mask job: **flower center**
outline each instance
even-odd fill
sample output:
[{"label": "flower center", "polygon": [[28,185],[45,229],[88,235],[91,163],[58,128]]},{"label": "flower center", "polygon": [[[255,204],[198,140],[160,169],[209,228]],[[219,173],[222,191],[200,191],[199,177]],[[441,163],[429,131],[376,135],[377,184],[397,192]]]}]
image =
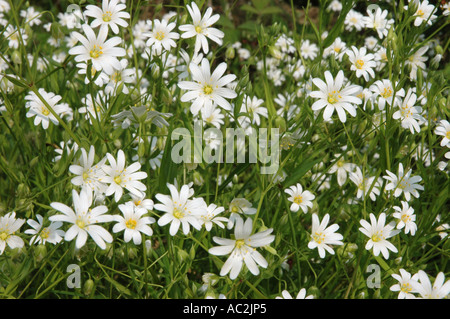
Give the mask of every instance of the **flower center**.
[{"label": "flower center", "polygon": [[103,15],[102,18],[104,22],[110,22],[112,18],[112,13],[110,11],[106,11]]},{"label": "flower center", "polygon": [[162,41],[164,39],[165,35],[166,34],[162,31],[158,31],[157,33],[156,31],[155,37],[158,41]]},{"label": "flower center", "polygon": [[113,73],[111,77],[112,81],[116,83],[122,80],[121,72],[117,71]]},{"label": "flower center", "polygon": [[180,219],[184,217],[184,214],[182,210],[178,208],[174,208],[173,215],[175,218]]},{"label": "flower center", "polygon": [[78,218],[76,221],[76,225],[80,228],[82,229],[85,228],[86,224],[83,219]]},{"label": "flower center", "polygon": [[417,9],[416,15],[421,16],[421,18],[424,14],[424,13],[420,8],[418,11]]},{"label": "flower center", "polygon": [[114,182],[119,185],[123,182],[122,181],[121,175],[116,176],[114,178]]},{"label": "flower center", "polygon": [[358,59],[355,63],[356,68],[358,69],[362,69],[362,68],[364,65],[364,61],[360,59]]},{"label": "flower center", "polygon": [[333,104],[337,103],[342,96],[340,95],[340,91],[332,91],[332,93],[328,93],[328,100],[327,98],[328,103]]},{"label": "flower center", "polygon": [[238,239],[240,240],[236,240],[235,247],[239,249],[240,248],[244,245],[245,245],[245,241],[242,239]]},{"label": "flower center", "polygon": [[303,201],[302,196],[300,195],[296,196],[294,199],[294,203],[296,203],[298,205],[302,203]]},{"label": "flower center", "polygon": [[98,58],[103,54],[102,47],[98,45],[94,45],[91,51],[90,50],[90,54],[91,58],[97,59]]},{"label": "flower center", "polygon": [[9,236],[9,234],[8,233],[4,231],[5,232],[0,233],[0,240],[5,241]]},{"label": "flower center", "polygon": [[407,292],[405,293],[412,291],[412,288],[410,284],[409,283],[405,283],[401,285],[401,291],[403,292]]},{"label": "flower center", "polygon": [[411,185],[410,184],[408,181],[401,181],[398,186],[399,188],[403,190]]},{"label": "flower center", "polygon": [[383,92],[381,94],[382,97],[386,99],[387,98],[393,95],[391,94],[393,93],[391,89],[392,88],[384,88]]},{"label": "flower center", "polygon": [[195,30],[198,34],[201,34],[203,30],[201,26],[197,26],[196,25]]},{"label": "flower center", "polygon": [[316,243],[320,244],[324,241],[325,237],[323,233],[315,232],[312,236],[312,237]]},{"label": "flower center", "polygon": [[238,213],[239,212],[239,208],[237,206],[233,206],[231,209],[232,212],[234,213]]},{"label": "flower center", "polygon": [[137,221],[131,218],[130,219],[126,221],[126,227],[130,229],[135,229],[137,224]]},{"label": "flower center", "polygon": [[335,47],[334,50],[337,54],[338,53],[341,51],[341,48],[337,47]]},{"label": "flower center", "polygon": [[43,228],[40,234],[40,237],[43,239],[47,239],[49,238],[50,230],[48,228],[44,228],[44,230]]},{"label": "flower center", "polygon": [[409,215],[405,214],[404,213],[401,217],[401,220],[405,223],[410,221],[411,219]]},{"label": "flower center", "polygon": [[42,113],[44,116],[48,116],[50,113],[48,109],[44,107],[41,108]]},{"label": "flower center", "polygon": [[205,95],[209,95],[212,94],[213,90],[212,86],[210,85],[206,85],[205,87],[204,85],[203,91]]},{"label": "flower center", "polygon": [[445,137],[448,139],[450,139],[450,130],[446,132]]},{"label": "flower center", "polygon": [[376,233],[371,236],[372,241],[377,242],[382,241],[384,238],[382,234],[382,231],[380,231]]},{"label": "flower center", "polygon": [[85,182],[89,177],[89,176],[88,172],[83,172],[82,177]]}]

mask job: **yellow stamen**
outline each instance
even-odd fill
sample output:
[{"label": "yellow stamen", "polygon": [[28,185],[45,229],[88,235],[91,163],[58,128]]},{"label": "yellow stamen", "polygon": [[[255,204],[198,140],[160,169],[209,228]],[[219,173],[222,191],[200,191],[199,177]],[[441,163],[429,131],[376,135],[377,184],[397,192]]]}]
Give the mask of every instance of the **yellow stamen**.
[{"label": "yellow stamen", "polygon": [[90,50],[90,54],[91,58],[97,59],[98,58],[103,54],[102,47],[97,45],[94,45],[91,51]]},{"label": "yellow stamen", "polygon": [[114,177],[114,181],[115,183],[120,185],[122,182],[121,175]]},{"label": "yellow stamen", "polygon": [[112,13],[109,11],[105,11],[107,12],[103,14],[102,18],[104,22],[110,22],[112,18]]},{"label": "yellow stamen", "polygon": [[183,212],[178,208],[174,208],[173,215],[175,218],[179,219],[184,217],[185,216]]},{"label": "yellow stamen", "polygon": [[303,201],[302,196],[300,195],[296,196],[294,199],[294,203],[296,203],[298,205],[302,203]]},{"label": "yellow stamen", "polygon": [[159,32],[156,32],[155,37],[158,41],[162,41],[164,39],[165,35],[165,33],[161,31],[157,31]]},{"label": "yellow stamen", "polygon": [[241,246],[245,245],[245,241],[241,239],[237,240],[236,239],[235,247],[238,248],[243,247]]},{"label": "yellow stamen", "polygon": [[48,228],[44,228],[44,230],[43,228],[40,234],[40,237],[43,239],[47,239],[49,238],[50,230]]},{"label": "yellow stamen", "polygon": [[42,114],[45,116],[48,116],[50,113],[48,109],[44,107],[42,107],[41,112],[42,110]]},{"label": "yellow stamen", "polygon": [[131,218],[130,219],[126,221],[126,227],[131,229],[135,229],[137,225],[137,221]]},{"label": "yellow stamen", "polygon": [[210,85],[206,85],[205,87],[204,85],[203,91],[205,95],[209,95],[212,94],[213,90],[212,86]]},{"label": "yellow stamen", "polygon": [[315,242],[318,242],[316,243],[320,244],[324,241],[325,237],[322,233],[315,232],[312,236]]},{"label": "yellow stamen", "polygon": [[360,59],[358,59],[355,63],[356,68],[361,69],[362,69],[362,68],[364,65],[364,61]]},{"label": "yellow stamen", "polygon": [[85,228],[86,224],[85,223],[82,219],[77,219],[76,221],[76,225],[80,228],[82,229]]},{"label": "yellow stamen", "polygon": [[373,240],[371,241],[377,242],[382,241],[384,238],[381,231],[379,232],[378,232],[372,235],[371,239]]},{"label": "yellow stamen", "polygon": [[0,240],[5,241],[9,236],[9,234],[5,232],[1,232],[3,233],[0,233]]}]

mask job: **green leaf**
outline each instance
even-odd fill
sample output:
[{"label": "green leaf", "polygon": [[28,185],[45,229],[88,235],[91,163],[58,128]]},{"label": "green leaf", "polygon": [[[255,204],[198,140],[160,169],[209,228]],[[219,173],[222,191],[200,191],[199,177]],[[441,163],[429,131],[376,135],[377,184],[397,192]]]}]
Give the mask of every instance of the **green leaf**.
[{"label": "green leaf", "polygon": [[298,166],[296,167],[292,173],[291,173],[289,178],[287,178],[284,184],[284,187],[288,187],[298,182],[298,180],[302,177],[318,163],[322,161],[322,159],[316,159],[312,160],[307,160],[303,162]]}]

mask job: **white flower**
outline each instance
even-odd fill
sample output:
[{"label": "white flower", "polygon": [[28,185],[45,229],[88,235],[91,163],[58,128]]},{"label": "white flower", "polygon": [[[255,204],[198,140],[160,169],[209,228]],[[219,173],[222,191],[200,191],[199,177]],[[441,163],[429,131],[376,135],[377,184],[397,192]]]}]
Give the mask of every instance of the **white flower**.
[{"label": "white flower", "polygon": [[189,55],[183,48],[180,48],[180,57],[183,58],[178,61],[182,61],[175,67],[176,71],[180,72],[178,76],[180,80],[184,79],[190,76],[191,72],[189,67],[191,62],[192,63],[198,65],[200,64],[203,58],[203,53],[198,53],[194,52],[192,59]]},{"label": "white flower", "polygon": [[[93,79],[95,84],[98,86],[102,86],[109,81],[109,78],[107,74],[103,71],[102,70],[98,71],[93,67],[95,66],[91,66],[91,79]],[[88,67],[88,63],[84,62],[80,62],[82,63],[77,63],[76,65],[79,70],[78,69],[78,74],[83,75],[85,75],[84,80],[85,84],[89,84],[90,80],[88,76],[87,75]],[[99,91],[98,94],[103,94],[103,91]]]},{"label": "white flower", "polygon": [[345,20],[344,19],[345,30],[350,31],[354,29],[358,30],[356,31],[361,31],[365,24],[364,23],[363,15],[359,12],[352,9],[350,9],[350,10],[347,14]]},{"label": "white flower", "polygon": [[285,189],[285,193],[289,194],[288,200],[292,203],[289,209],[293,212],[297,212],[301,208],[304,213],[307,213],[308,207],[311,208],[313,207],[312,201],[315,197],[311,192],[307,190],[303,191],[303,189],[300,183],[295,184],[297,185],[292,185],[289,189]]},{"label": "white flower", "polygon": [[63,203],[53,202],[49,206],[62,213],[48,217],[51,222],[66,222],[72,224],[72,225],[66,232],[64,237],[65,241],[70,241],[76,238],[75,247],[79,249],[84,246],[89,235],[101,249],[106,249],[106,243],[111,243],[113,239],[110,233],[104,228],[97,224],[113,221],[114,217],[108,214],[105,214],[109,209],[103,205],[91,208],[92,202],[92,195],[89,191],[83,190],[79,194],[73,189],[72,194],[74,210]]},{"label": "white flower", "polygon": [[267,118],[268,118],[268,111],[266,107],[260,105],[264,104],[264,100],[260,99],[259,98],[255,96],[251,97],[246,95],[244,98],[241,108],[240,112],[243,113],[248,113],[252,122],[253,123],[259,126],[261,121],[260,116]]},{"label": "white flower", "polygon": [[229,230],[233,227],[236,220],[239,216],[239,214],[243,214],[250,215],[256,214],[257,210],[257,209],[252,207],[252,203],[244,198],[235,198],[230,202],[229,206],[229,210],[231,213],[229,219],[228,225],[227,226]]},{"label": "white flower", "polygon": [[405,97],[399,106],[399,110],[393,113],[393,119],[401,119],[401,126],[406,129],[410,130],[413,135],[416,132],[420,133],[420,127],[419,122],[425,122],[424,117],[420,115],[422,107],[413,105],[417,102],[417,97],[415,93],[410,89],[409,89]]},{"label": "white flower", "polygon": [[354,163],[350,163],[343,160],[345,159],[340,158],[341,154],[335,154],[336,159],[337,158],[336,162],[332,165],[328,172],[331,174],[337,172],[337,177],[338,185],[341,186],[346,182],[347,177],[349,173],[353,172],[356,168],[357,167]]},{"label": "white flower", "polygon": [[319,50],[318,46],[314,43],[310,43],[310,41],[308,40],[304,40],[301,45],[300,50],[300,54],[301,54],[303,58],[308,59],[314,60]]},{"label": "white flower", "polygon": [[23,232],[27,234],[33,235],[30,241],[30,245],[35,244],[44,244],[48,242],[55,245],[60,242],[63,238],[65,234],[64,230],[59,229],[63,223],[61,222],[51,222],[47,227],[43,227],[44,218],[38,213],[36,216],[37,221],[30,219],[27,220],[27,224],[33,228],[29,229]]},{"label": "white flower", "polygon": [[356,116],[356,109],[354,104],[361,104],[362,100],[352,94],[358,93],[359,87],[355,85],[348,85],[343,88],[344,80],[344,75],[342,70],[339,70],[335,80],[329,71],[325,71],[325,77],[326,83],[322,80],[314,77],[313,82],[319,89],[319,91],[312,91],[310,94],[311,97],[320,99],[313,103],[312,110],[315,111],[325,108],[323,118],[326,122],[330,119],[335,110],[338,114],[339,118],[342,123],[346,122],[346,111],[350,113],[351,116]]},{"label": "white flower", "polygon": [[330,4],[327,8],[327,10],[332,10],[330,11],[338,12],[342,10],[342,3],[338,0],[332,0]]},{"label": "white flower", "polygon": [[397,225],[397,229],[405,229],[405,234],[408,234],[410,232],[412,236],[414,236],[417,226],[415,222],[416,217],[414,213],[414,209],[413,208],[409,206],[408,202],[402,201],[401,200],[402,208],[398,206],[394,206],[393,209],[397,212],[393,214],[393,217],[399,219],[399,221]]},{"label": "white flower", "polygon": [[97,37],[92,29],[88,24],[83,24],[82,28],[86,37],[75,31],[72,35],[82,44],[69,49],[69,55],[75,55],[75,62],[85,62],[92,61],[92,65],[97,71],[104,70],[107,74],[112,74],[114,69],[120,69],[120,63],[118,57],[126,56],[126,50],[118,46],[123,40],[119,37],[114,37],[107,40],[108,32],[108,27],[104,26],[101,26]]},{"label": "white flower", "polygon": [[114,33],[117,34],[119,33],[119,29],[118,25],[124,28],[128,26],[128,22],[124,20],[130,18],[130,14],[124,10],[127,6],[124,4],[118,4],[118,0],[102,0],[102,9],[94,5],[87,5],[84,14],[87,16],[93,17],[94,19],[91,24],[92,29],[102,25],[109,26]]},{"label": "white flower", "polygon": [[153,22],[152,30],[145,35],[149,37],[146,43],[147,46],[151,48],[152,52],[158,55],[161,55],[163,47],[166,51],[170,51],[171,47],[176,47],[176,44],[174,40],[179,39],[179,34],[171,31],[176,27],[176,23],[174,22],[169,23],[168,20],[163,20],[155,19]]},{"label": "white flower", "polygon": [[423,55],[428,51],[429,47],[428,46],[424,46],[422,47],[421,47],[417,50],[405,60],[405,64],[410,66],[411,68],[410,76],[412,80],[416,80],[417,78],[417,70],[420,69],[425,73],[427,73],[423,71],[427,68],[425,63],[428,59],[429,58]]},{"label": "white flower", "polygon": [[419,197],[418,190],[424,190],[424,187],[418,184],[417,183],[423,179],[419,176],[411,176],[412,170],[413,169],[409,169],[408,172],[404,173],[404,169],[402,163],[399,163],[398,175],[394,174],[388,170],[385,171],[389,174],[382,177],[389,181],[385,188],[386,191],[394,190],[394,197],[399,197],[404,192],[405,200],[409,201],[412,195],[417,198]]},{"label": "white flower", "polygon": [[92,119],[97,119],[97,118],[101,119],[102,115],[107,109],[105,101],[104,91],[98,91],[97,95],[96,95],[94,101],[91,94],[86,95],[86,97],[82,98],[81,101],[84,106],[79,108],[78,112],[82,114],[86,114],[86,120],[87,118],[92,125]]},{"label": "white flower", "polygon": [[95,156],[95,149],[93,145],[91,145],[88,155],[84,148],[81,148],[81,155],[79,159],[77,164],[69,165],[69,171],[77,176],[73,177],[71,181],[74,185],[79,186],[83,188],[88,188],[96,193],[103,193],[106,189],[106,185],[103,180],[105,175],[102,168],[106,160],[106,157],[96,164],[94,164]]},{"label": "white flower", "polygon": [[[48,128],[50,121],[56,125],[60,125],[58,120],[42,101],[34,92],[30,92],[25,98],[27,101],[25,106],[30,109],[29,110],[26,115],[28,117],[34,117],[34,125],[38,126],[40,123],[44,129]],[[70,107],[65,103],[57,103],[63,98],[59,95],[56,95],[51,92],[46,92],[42,87],[38,91],[42,97],[58,116],[62,116],[71,112]]]},{"label": "white flower", "polygon": [[109,153],[106,154],[108,161],[110,165],[103,165],[102,168],[105,174],[106,174],[102,181],[110,185],[105,191],[105,195],[108,196],[114,194],[115,201],[118,202],[123,194],[123,188],[127,189],[131,193],[140,196],[147,188],[140,180],[147,178],[147,173],[139,171],[141,165],[138,161],[126,167],[125,168],[126,161],[124,151],[118,150],[117,160]]},{"label": "white flower", "polygon": [[16,218],[16,212],[10,212],[5,215],[0,217],[0,255],[3,254],[7,244],[11,249],[20,248],[24,247],[24,242],[22,238],[21,238],[15,234],[25,222],[25,219]]},{"label": "white flower", "polygon": [[316,213],[312,214],[312,215],[312,220],[311,239],[308,244],[308,248],[312,249],[317,248],[319,253],[320,258],[324,258],[327,250],[330,254],[334,255],[334,250],[328,245],[343,245],[342,241],[343,237],[342,235],[336,232],[340,227],[336,224],[327,227],[330,218],[329,213],[325,215],[321,223]]},{"label": "white flower", "polygon": [[405,270],[403,269],[399,269],[400,275],[396,274],[392,274],[391,276],[398,281],[398,283],[390,287],[390,290],[395,292],[399,291],[398,298],[399,299],[413,299],[414,297],[415,296],[411,294],[416,292],[413,288],[412,282],[413,282],[417,281],[418,277],[417,273],[415,275],[411,277],[411,274]]},{"label": "white flower", "polygon": [[385,79],[381,80],[377,80],[368,88],[374,93],[373,98],[378,101],[378,109],[383,111],[387,102],[390,106],[398,104],[401,101],[400,97],[405,97],[405,92],[403,88],[395,92],[395,103],[394,100],[394,93],[395,87],[389,79]]},{"label": "white flower", "polygon": [[324,56],[328,56],[332,54],[333,54],[338,61],[341,61],[343,57],[347,50],[346,45],[346,43],[342,41],[340,37],[337,37],[334,41],[329,47],[324,50]]},{"label": "white flower", "polygon": [[[372,201],[376,201],[376,196],[380,195],[380,191],[379,188],[381,185],[380,181],[374,177],[367,177],[363,176],[360,168],[356,166],[356,171],[350,173],[350,180],[356,185],[358,189],[356,197],[359,198],[365,198],[368,193],[370,198]],[[370,189],[370,194],[369,192]]]},{"label": "white flower", "polygon": [[387,259],[389,258],[389,250],[395,253],[398,252],[397,248],[391,243],[387,240],[400,232],[399,230],[393,230],[395,226],[395,222],[392,222],[385,226],[386,218],[386,213],[381,213],[377,221],[375,215],[371,213],[370,216],[371,225],[365,220],[360,220],[361,227],[359,229],[363,234],[370,238],[369,239],[365,247],[366,250],[369,250],[373,248],[373,254],[377,257],[381,251],[384,258]]},{"label": "white flower", "polygon": [[270,244],[275,239],[275,235],[270,235],[273,230],[271,228],[252,235],[253,220],[249,218],[244,222],[242,218],[237,218],[234,231],[235,239],[228,239],[215,236],[213,237],[213,241],[220,245],[209,249],[209,253],[213,255],[230,255],[222,267],[220,272],[220,276],[224,276],[230,273],[230,279],[236,279],[241,270],[244,262],[250,272],[254,275],[258,275],[260,272],[258,266],[265,268],[268,266],[268,262],[255,248],[266,246]]},{"label": "white flower", "polygon": [[[421,2],[418,0],[414,0],[410,2],[413,3],[417,5],[418,6],[416,11],[414,15],[415,17],[414,22],[414,26],[418,27],[422,25],[424,21],[427,25],[432,25],[437,16],[434,14],[436,6],[433,4],[429,4],[428,0],[425,0]],[[405,9],[408,9],[408,6],[405,6]]]},{"label": "white flower", "polygon": [[134,205],[136,209],[143,209],[147,211],[149,211],[153,210],[154,206],[154,204],[153,200],[144,198],[146,197],[145,193],[138,195],[131,193],[130,194],[132,200],[129,202]]},{"label": "white flower", "polygon": [[375,10],[368,8],[367,11],[368,16],[363,17],[364,23],[366,28],[373,29],[376,31],[380,39],[388,35],[388,30],[392,27],[390,26],[394,23],[394,19],[387,19],[388,12],[387,10],[383,10],[377,6],[377,9]]},{"label": "white flower", "polygon": [[40,21],[39,17],[41,14],[41,13],[35,10],[33,6],[31,6],[26,9],[27,10],[21,10],[20,12],[20,16],[24,18],[25,22],[26,23],[30,25],[28,26],[40,25],[41,23],[41,19]]},{"label": "white flower", "polygon": [[[16,49],[22,44],[22,40],[24,45],[28,44],[27,43],[28,36],[25,31],[25,30],[21,28],[17,29],[17,28],[10,24],[9,24],[3,32],[3,38],[8,40],[8,45],[13,48]],[[20,37],[19,35],[20,32]]]},{"label": "white flower", "polygon": [[183,232],[186,236],[189,232],[191,226],[198,230],[202,229],[199,216],[206,213],[207,209],[206,202],[201,198],[188,199],[193,196],[193,192],[188,185],[183,185],[179,192],[175,186],[171,184],[167,184],[171,195],[157,194],[154,196],[161,202],[154,205],[154,209],[164,212],[165,214],[159,218],[158,223],[159,226],[164,226],[170,223],[170,227],[169,232],[171,236],[175,236],[181,225]]},{"label": "white flower", "polygon": [[375,73],[372,68],[376,67],[376,63],[374,60],[374,55],[370,53],[367,53],[367,50],[364,46],[359,49],[352,45],[351,50],[347,50],[346,53],[349,57],[351,64],[350,70],[355,71],[357,78],[363,76],[366,82],[369,81],[369,74],[373,78],[375,77]]},{"label": "white flower", "polygon": [[435,134],[443,137],[439,145],[443,147],[446,146],[450,147],[450,123],[446,120],[441,120],[435,130]]},{"label": "white flower", "polygon": [[201,13],[198,7],[195,2],[191,2],[191,6],[186,5],[188,11],[193,21],[193,24],[187,24],[179,26],[179,30],[185,32],[180,36],[185,39],[187,38],[196,37],[194,52],[199,52],[201,48],[206,55],[209,51],[209,47],[207,39],[208,38],[220,45],[222,45],[222,39],[224,36],[223,32],[215,28],[211,27],[214,23],[218,21],[220,17],[219,14],[212,15],[212,8],[208,7],[202,19]]},{"label": "white flower", "polygon": [[207,207],[207,211],[203,214],[199,216],[199,219],[205,227],[206,230],[209,231],[212,229],[213,223],[217,225],[221,228],[225,228],[225,225],[221,222],[228,222],[228,218],[224,217],[218,216],[217,215],[223,212],[226,209],[223,207],[219,207],[215,204],[211,204]]},{"label": "white flower", "polygon": [[225,62],[219,64],[212,74],[211,73],[209,61],[205,58],[203,58],[200,67],[194,63],[190,63],[189,69],[190,68],[193,81],[182,81],[177,84],[181,89],[189,91],[180,97],[182,102],[186,102],[194,100],[190,108],[193,115],[196,115],[204,106],[208,106],[215,103],[226,110],[231,110],[231,105],[225,98],[232,99],[237,96],[236,91],[223,87],[236,79],[236,76],[232,74],[222,75],[225,73],[227,66]]},{"label": "white flower", "polygon": [[[314,299],[313,295],[310,295],[306,296],[306,289],[304,288],[302,288],[298,293],[295,299]],[[274,299],[293,299],[292,295],[286,290],[284,290],[281,292],[281,296],[278,296]]]},{"label": "white flower", "polygon": [[140,245],[142,242],[142,237],[141,233],[150,236],[153,234],[153,230],[147,225],[154,223],[155,219],[151,217],[146,216],[142,216],[146,214],[148,210],[136,207],[132,202],[128,202],[118,206],[123,215],[124,216],[116,215],[114,216],[117,223],[114,226],[112,230],[115,233],[122,231],[124,231],[124,240],[126,243],[132,240],[135,245]]},{"label": "white flower", "polygon": [[109,76],[109,82],[105,88],[105,94],[111,94],[115,92],[119,86],[123,87],[121,93],[128,94],[129,90],[127,84],[133,83],[135,79],[136,70],[133,68],[127,68],[128,64],[128,60],[122,59],[120,62],[120,66],[115,71],[114,69],[112,74],[108,74]]},{"label": "white flower", "polygon": [[448,279],[445,283],[445,276],[443,272],[439,272],[435,279],[433,286],[427,274],[423,270],[419,270],[417,274],[418,278],[417,282],[413,282],[413,288],[419,293],[422,298],[427,299],[442,299],[447,298],[450,291],[450,282]]},{"label": "white flower", "polygon": [[220,112],[220,108],[216,107],[215,103],[210,105],[206,106],[204,106],[201,110],[201,115],[203,122],[204,125],[208,124],[212,125],[218,129],[224,124],[223,118],[226,117]]}]

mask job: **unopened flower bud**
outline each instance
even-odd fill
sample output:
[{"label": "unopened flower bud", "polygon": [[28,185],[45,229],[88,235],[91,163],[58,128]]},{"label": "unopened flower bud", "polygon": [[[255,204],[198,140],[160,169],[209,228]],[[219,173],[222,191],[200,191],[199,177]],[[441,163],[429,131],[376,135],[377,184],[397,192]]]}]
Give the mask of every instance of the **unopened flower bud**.
[{"label": "unopened flower bud", "polygon": [[283,117],[279,116],[277,116],[274,121],[274,126],[278,128],[279,128],[279,133],[281,134],[285,132],[287,126],[286,121]]},{"label": "unopened flower bud", "polygon": [[226,51],[225,54],[226,59],[234,59],[235,55],[235,49],[231,46],[229,46]]},{"label": "unopened flower bud", "polygon": [[40,262],[44,259],[47,254],[47,249],[45,245],[39,244],[35,249],[35,258],[36,262]]},{"label": "unopened flower bud", "polygon": [[92,279],[88,279],[85,283],[83,288],[83,292],[86,296],[90,296],[92,293],[94,289],[94,281]]},{"label": "unopened flower bud", "polygon": [[276,59],[280,60],[282,58],[282,54],[280,50],[274,46],[270,46],[269,49],[269,51],[270,55]]}]

